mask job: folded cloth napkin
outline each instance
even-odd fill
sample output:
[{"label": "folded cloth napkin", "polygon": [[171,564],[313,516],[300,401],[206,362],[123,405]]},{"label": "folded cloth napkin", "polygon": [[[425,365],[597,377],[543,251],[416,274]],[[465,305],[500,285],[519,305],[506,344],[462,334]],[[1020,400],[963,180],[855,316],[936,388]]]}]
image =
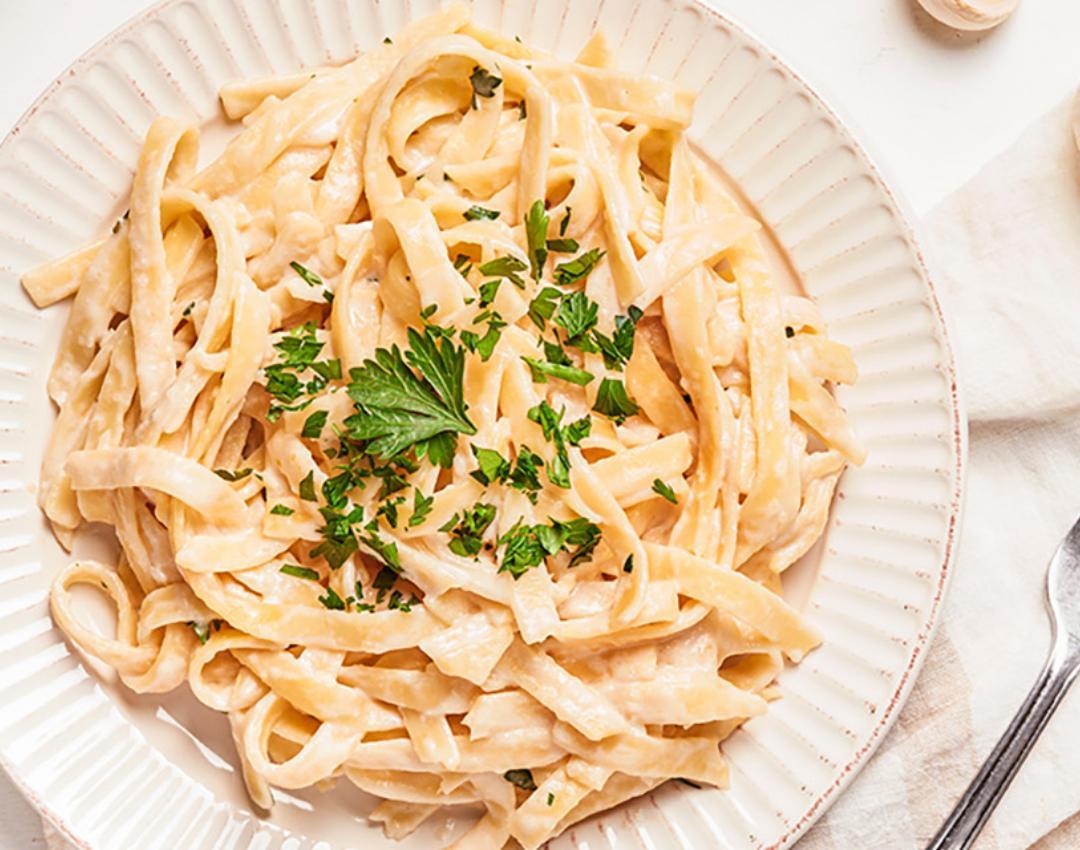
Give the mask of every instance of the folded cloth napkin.
[{"label": "folded cloth napkin", "polygon": [[[938,631],[922,673],[893,731],[847,792],[799,845],[799,850],[904,850],[926,846],[1036,680],[1051,640],[1044,604],[1044,575],[1051,553],[1080,511],[1080,163],[1070,121],[1071,104],[1063,104],[1026,131],[1019,140],[937,208],[923,221],[920,234],[947,317],[970,424],[970,446],[963,528],[951,586]],[[1080,843],[1080,688],[1078,684],[1052,719],[976,846],[977,850],[1076,850]]]},{"label": "folded cloth napkin", "polygon": [[[965,518],[958,559],[938,633],[916,687],[891,734],[851,787],[800,843],[798,850],[904,850],[923,847],[936,831],[1034,682],[1049,647],[1049,627],[1043,604],[1043,573],[1055,545],[1080,511],[1080,168],[1070,122],[1070,106],[1066,103],[1030,128],[1017,142],[929,215],[920,230],[939,294],[946,309],[970,422],[970,457]],[[978,843],[979,850],[1076,850],[1080,839],[1080,683],[1057,712]],[[71,849],[46,825],[49,850]]]}]

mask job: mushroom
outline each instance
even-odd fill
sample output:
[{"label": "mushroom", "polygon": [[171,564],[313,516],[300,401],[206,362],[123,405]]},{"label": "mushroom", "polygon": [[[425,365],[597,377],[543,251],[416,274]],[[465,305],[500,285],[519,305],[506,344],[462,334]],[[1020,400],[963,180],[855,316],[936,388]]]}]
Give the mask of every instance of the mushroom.
[{"label": "mushroom", "polygon": [[919,0],[920,5],[932,16],[944,24],[958,30],[973,31],[987,30],[996,26],[1005,20],[1017,7],[1019,0]]}]

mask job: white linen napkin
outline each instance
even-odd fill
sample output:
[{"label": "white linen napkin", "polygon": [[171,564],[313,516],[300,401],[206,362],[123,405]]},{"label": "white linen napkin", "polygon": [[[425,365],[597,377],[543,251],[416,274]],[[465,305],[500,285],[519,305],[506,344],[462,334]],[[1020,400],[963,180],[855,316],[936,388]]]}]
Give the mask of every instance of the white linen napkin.
[{"label": "white linen napkin", "polygon": [[[1044,604],[1044,573],[1051,554],[1080,511],[1080,163],[1070,124],[1071,104],[1063,104],[1026,131],[1016,143],[938,207],[923,221],[920,235],[949,324],[970,423],[970,447],[965,513],[955,571],[938,633],[921,676],[893,731],[859,777],[799,846],[799,850],[902,850],[925,847],[989,752],[1038,675],[1051,640]],[[977,844],[978,850],[1074,850],[1080,846],[1080,684],[1061,705]]]},{"label": "white linen napkin", "polygon": [[[877,754],[836,804],[797,846],[802,850],[917,850],[931,838],[1035,681],[1049,646],[1049,626],[1043,605],[1044,572],[1051,553],[1080,510],[1080,164],[1069,123],[1069,104],[1064,104],[1042,120],[927,217],[920,232],[948,318],[970,422],[970,453],[966,510],[958,559],[939,630],[912,696]],[[978,843],[979,850],[1076,850],[1080,839],[1080,684],[1062,704]],[[46,824],[49,850],[72,850]]]}]

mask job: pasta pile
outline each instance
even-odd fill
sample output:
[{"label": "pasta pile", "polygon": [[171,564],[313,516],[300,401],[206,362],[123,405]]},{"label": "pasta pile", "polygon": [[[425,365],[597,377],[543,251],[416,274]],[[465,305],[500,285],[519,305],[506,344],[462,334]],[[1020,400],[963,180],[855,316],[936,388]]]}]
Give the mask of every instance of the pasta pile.
[{"label": "pasta pile", "polygon": [[[764,713],[785,658],[798,661],[820,638],[780,596],[780,575],[819,539],[842,467],[863,455],[829,386],[856,378],[850,351],[827,338],[813,303],[774,289],[753,218],[744,214],[685,140],[694,98],[660,80],[617,71],[599,35],[568,63],[474,26],[461,6],[423,20],[343,67],[227,86],[221,96],[227,114],[245,125],[215,162],[198,171],[198,130],[164,117],[152,123],[134,175],[129,212],[100,243],[25,275],[24,286],[40,307],[74,296],[48,389],[60,411],[41,471],[40,504],[66,548],[85,523],[104,523],[116,533],[118,563],[75,561],[57,577],[50,599],[55,621],[81,650],[113,666],[130,689],[160,694],[187,682],[197,699],[228,716],[252,801],[269,810],[273,792],[343,779],[382,799],[372,815],[392,838],[407,835],[444,806],[475,806],[482,816],[452,848],[537,847],[575,822],[676,778],[723,787],[728,773],[718,744],[746,719]],[[116,636],[103,636],[77,615],[72,586],[103,587],[117,610]]]}]

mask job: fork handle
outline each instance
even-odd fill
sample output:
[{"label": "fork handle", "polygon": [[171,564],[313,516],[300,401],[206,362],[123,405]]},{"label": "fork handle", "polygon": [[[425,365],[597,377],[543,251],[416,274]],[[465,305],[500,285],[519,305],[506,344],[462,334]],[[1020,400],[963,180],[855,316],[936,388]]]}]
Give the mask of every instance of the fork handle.
[{"label": "fork handle", "polygon": [[929,845],[926,850],[967,850],[971,847],[1064,695],[1077,672],[1080,655],[1067,639],[1057,641],[1040,676],[1008,727],[950,815]]}]

